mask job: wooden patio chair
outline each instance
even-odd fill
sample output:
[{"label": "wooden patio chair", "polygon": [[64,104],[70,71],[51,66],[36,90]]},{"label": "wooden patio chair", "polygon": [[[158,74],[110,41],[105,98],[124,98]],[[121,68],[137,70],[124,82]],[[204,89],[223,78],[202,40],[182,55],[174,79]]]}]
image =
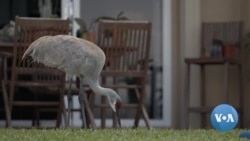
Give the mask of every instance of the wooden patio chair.
[{"label": "wooden patio chair", "polygon": [[[189,119],[190,113],[196,113],[201,115],[201,127],[204,128],[208,125],[206,123],[207,119],[207,115],[211,113],[214,107],[208,106],[206,99],[210,96],[206,92],[206,77],[205,79],[206,70],[205,68],[212,65],[218,65],[223,67],[223,74],[224,78],[223,83],[223,91],[222,96],[223,98],[220,104],[223,103],[232,104],[235,100],[230,99],[229,82],[230,75],[229,74],[230,66],[235,66],[238,68],[239,86],[239,93],[237,94],[238,98],[237,105],[234,105],[239,113],[239,118],[240,126],[242,126],[243,120],[243,83],[242,60],[242,54],[241,56],[242,48],[242,42],[243,22],[217,22],[213,23],[202,23],[202,27],[201,34],[202,35],[201,42],[201,57],[191,58],[185,58],[185,62],[187,66],[187,79],[185,91],[186,93],[185,98],[186,116],[185,118],[186,122],[185,124],[186,128],[189,128]],[[190,81],[190,75],[191,65],[196,65],[200,67],[200,106],[194,107],[190,105],[190,88],[192,81]]]},{"label": "wooden patio chair", "polygon": [[[134,94],[137,99],[136,103],[129,103],[124,99],[122,108],[135,108],[134,123],[134,127],[138,127],[140,117],[143,117],[147,127],[151,129],[151,127],[147,111],[144,105],[145,91],[147,80],[148,73],[149,55],[150,50],[151,30],[151,23],[147,21],[112,21],[104,20],[99,22],[99,27],[97,39],[97,44],[104,52],[106,56],[106,63],[103,70],[101,74],[103,86],[115,89],[117,91],[120,89],[132,90],[135,92],[127,94]],[[99,107],[101,110],[101,127],[104,128],[105,126],[106,114],[106,110],[109,106],[106,102],[106,97],[101,97],[101,103],[93,102],[90,102],[94,105],[90,106],[95,108]],[[125,82],[130,78],[134,79],[135,83],[133,84]],[[113,127],[117,127],[117,121],[113,119]],[[112,118],[115,119],[114,113]]]},{"label": "wooden patio chair", "polygon": [[[59,127],[61,122],[61,117],[64,106],[64,103],[65,73],[55,69],[46,67],[39,63],[32,62],[31,58],[28,57],[23,60],[21,59],[24,52],[31,43],[35,40],[43,36],[48,35],[69,34],[69,20],[42,18],[16,17],[15,22],[14,46],[13,57],[11,72],[11,79],[9,80],[3,79],[3,88],[10,91],[4,93],[8,93],[9,99],[8,101],[11,115],[13,115],[15,107],[26,106],[34,107],[35,116],[37,120],[37,125],[40,117],[40,112],[56,112],[56,127]],[[32,100],[22,99],[17,99],[17,95],[14,93],[21,87],[29,88],[28,89],[33,92],[34,96]],[[44,91],[45,90],[54,90],[56,94],[49,94]],[[54,101],[51,97],[55,97]],[[25,97],[25,94],[22,95]]]},{"label": "wooden patio chair", "polygon": [[[0,90],[3,96],[2,98],[3,100],[3,107],[0,109],[2,113],[2,110],[5,115],[6,125],[6,127],[10,127],[11,126],[10,115],[8,100],[8,98],[5,87],[3,84],[5,84],[1,82],[1,85]],[[8,76],[7,71],[8,59],[11,59],[12,58],[12,54],[7,52],[0,52],[1,62],[0,61],[1,68],[0,70],[2,81],[7,81],[8,77],[6,76]]]}]

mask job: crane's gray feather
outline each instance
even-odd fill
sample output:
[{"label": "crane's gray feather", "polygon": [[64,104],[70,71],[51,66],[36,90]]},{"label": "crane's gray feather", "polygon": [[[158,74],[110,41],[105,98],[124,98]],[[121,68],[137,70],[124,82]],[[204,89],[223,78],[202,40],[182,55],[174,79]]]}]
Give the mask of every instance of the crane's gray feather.
[{"label": "crane's gray feather", "polygon": [[31,56],[34,61],[42,63],[47,66],[57,68],[68,73],[72,75],[77,74],[85,76],[87,73],[89,77],[93,73],[101,74],[100,73],[105,62],[105,56],[102,50],[96,45],[86,40],[67,35],[58,35],[56,36],[45,36],[40,38],[33,42],[25,52],[23,58],[26,56]]}]

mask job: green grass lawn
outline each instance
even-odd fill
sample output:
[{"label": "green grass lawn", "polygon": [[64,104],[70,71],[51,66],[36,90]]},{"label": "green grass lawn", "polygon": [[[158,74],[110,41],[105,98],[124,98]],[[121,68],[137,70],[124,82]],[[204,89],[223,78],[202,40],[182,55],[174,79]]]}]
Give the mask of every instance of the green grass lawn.
[{"label": "green grass lawn", "polygon": [[[213,130],[182,130],[160,129],[153,129],[149,130],[145,129],[107,129],[99,130],[101,129],[96,130],[88,129],[84,130],[80,129],[6,129],[2,128],[4,129],[0,129],[0,141],[239,141],[238,136],[242,130],[237,129],[229,132],[224,133]],[[240,141],[247,141],[242,139]]]}]

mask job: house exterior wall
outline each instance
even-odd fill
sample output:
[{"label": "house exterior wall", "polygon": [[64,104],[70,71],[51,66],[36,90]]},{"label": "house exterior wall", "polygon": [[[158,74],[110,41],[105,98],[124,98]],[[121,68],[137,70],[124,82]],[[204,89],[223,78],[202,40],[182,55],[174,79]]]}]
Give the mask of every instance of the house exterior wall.
[{"label": "house exterior wall", "polygon": [[[245,31],[249,29],[249,0],[237,0],[239,1],[231,0],[196,0],[184,1],[180,0],[180,12],[181,10],[180,19],[180,36],[181,42],[179,53],[180,51],[180,61],[176,59],[175,61],[179,62],[181,70],[179,75],[181,76],[179,83],[177,87],[181,87],[181,96],[185,95],[184,86],[181,80],[185,78],[185,67],[183,62],[185,57],[195,57],[200,55],[196,50],[200,51],[200,46],[196,44],[200,44],[200,38],[196,36],[193,36],[193,33],[200,33],[199,23],[204,22],[212,22],[233,21],[237,21],[241,20],[244,21]],[[219,103],[222,99],[223,87],[223,68],[219,66],[215,66],[206,68],[206,84],[206,91],[209,96],[206,99],[207,104],[213,107],[215,103]],[[238,105],[237,101],[239,88],[238,87],[238,78],[237,73],[238,73],[236,68],[230,68],[230,81],[229,85],[230,91],[230,99],[233,104]],[[191,80],[195,85],[191,85],[191,105],[199,105],[199,87],[196,85],[199,84],[199,71],[196,70],[199,68],[193,68]],[[199,115],[195,114],[191,114],[191,128],[199,128]],[[250,126],[249,122],[249,114],[245,108],[244,113],[244,124],[247,128]],[[247,85],[245,85],[245,106],[246,107],[249,107],[249,99]],[[183,115],[182,117],[176,116],[176,121],[184,121]],[[183,125],[176,122],[175,124],[177,128],[179,127],[183,127]],[[199,25],[192,28],[189,27],[195,24],[195,25]],[[179,103],[183,104],[183,100],[178,102]],[[249,83],[245,80],[245,84]],[[201,14],[197,14],[198,11]],[[246,73],[246,68],[244,68],[244,69]],[[247,64],[244,65],[247,66]]]},{"label": "house exterior wall", "polygon": [[200,2],[201,8],[201,19],[203,22],[207,22],[224,21],[230,21],[241,20],[241,0],[236,0],[238,1],[232,0],[203,0]]}]

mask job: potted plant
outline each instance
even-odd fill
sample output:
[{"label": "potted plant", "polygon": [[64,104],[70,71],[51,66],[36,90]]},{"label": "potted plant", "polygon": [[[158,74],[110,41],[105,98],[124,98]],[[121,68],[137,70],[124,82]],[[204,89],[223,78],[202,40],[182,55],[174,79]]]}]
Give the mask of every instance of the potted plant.
[{"label": "potted plant", "polygon": [[99,22],[101,20],[118,20],[116,21],[123,20],[127,20],[129,19],[125,16],[124,15],[124,11],[121,11],[121,13],[120,11],[116,17],[104,16],[98,17],[95,21],[95,23]]},{"label": "potted plant", "polygon": [[14,21],[10,21],[10,23],[6,25],[1,29],[0,30],[0,40],[6,42],[13,42],[14,30],[15,22]]},{"label": "potted plant", "polygon": [[[89,28],[87,28],[87,24],[86,23],[83,19],[79,18],[76,18],[74,19],[77,24],[79,25],[80,29],[77,30],[77,37],[78,37],[88,40],[92,42],[95,42],[95,36],[96,36],[95,32],[88,30],[92,28],[92,24],[91,23]],[[94,21],[90,22],[93,23],[93,22]]]},{"label": "potted plant", "polygon": [[[125,33],[121,33],[121,31],[114,30],[114,31],[113,31],[108,30],[104,31],[104,36],[107,38],[112,38],[113,36],[113,40],[115,44],[121,44],[125,41],[122,40],[125,39],[126,35]],[[119,21],[130,20],[125,16],[124,15],[124,11],[122,11],[118,13],[117,16],[113,17],[108,16],[104,16],[98,17],[95,21],[95,23],[97,23],[101,20],[108,20]]]}]

